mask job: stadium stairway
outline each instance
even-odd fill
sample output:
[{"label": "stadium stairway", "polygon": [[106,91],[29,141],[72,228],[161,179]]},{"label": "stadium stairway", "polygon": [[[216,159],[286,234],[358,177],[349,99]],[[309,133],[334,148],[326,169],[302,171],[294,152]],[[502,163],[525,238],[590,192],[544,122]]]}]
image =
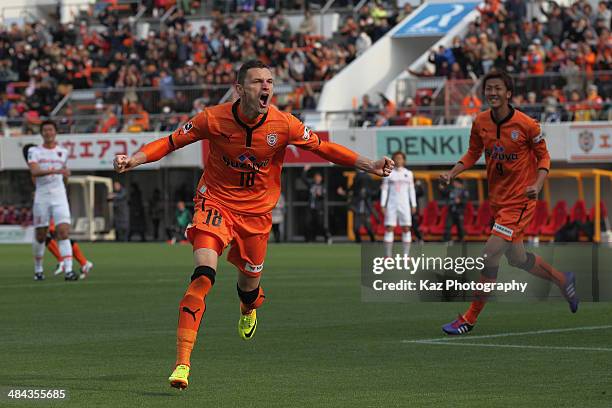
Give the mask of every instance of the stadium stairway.
[{"label": "stadium stairway", "polygon": [[478,2],[429,1],[424,3],[388,32],[361,55],[325,84],[317,108],[321,112],[348,111],[355,108],[353,101],[360,100],[363,94],[386,93],[387,89],[393,88],[392,84],[407,68],[427,59],[428,52],[435,43],[450,43],[453,37],[466,29],[468,25],[478,14],[476,8]]}]

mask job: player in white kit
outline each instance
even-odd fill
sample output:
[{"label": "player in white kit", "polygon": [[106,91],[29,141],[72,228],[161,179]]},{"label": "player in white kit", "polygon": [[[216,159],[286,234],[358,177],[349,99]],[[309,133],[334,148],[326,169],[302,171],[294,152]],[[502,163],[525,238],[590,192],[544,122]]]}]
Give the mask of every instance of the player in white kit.
[{"label": "player in white kit", "polygon": [[35,194],[33,208],[33,215],[35,231],[35,236],[33,244],[33,251],[35,266],[34,280],[44,280],[43,267],[43,257],[45,250],[45,241],[50,219],[54,219],[56,226],[57,241],[65,273],[65,280],[77,280],[78,276],[72,271],[72,249],[69,237],[71,218],[67,197],[65,182],[70,175],[67,165],[68,151],[56,143],[57,126],[53,121],[44,121],[41,125],[41,133],[44,145],[31,147],[28,151],[28,164],[31,174],[35,181]]},{"label": "player in white kit", "polygon": [[385,219],[384,218],[385,230],[384,239],[386,256],[391,257],[394,238],[394,229],[399,224],[402,228],[402,235],[403,251],[406,255],[409,253],[411,238],[412,214],[416,214],[416,199],[414,177],[412,172],[404,167],[405,163],[405,154],[400,151],[393,153],[392,160],[395,162],[396,166],[388,177],[383,179],[381,190],[381,205],[384,211]]}]

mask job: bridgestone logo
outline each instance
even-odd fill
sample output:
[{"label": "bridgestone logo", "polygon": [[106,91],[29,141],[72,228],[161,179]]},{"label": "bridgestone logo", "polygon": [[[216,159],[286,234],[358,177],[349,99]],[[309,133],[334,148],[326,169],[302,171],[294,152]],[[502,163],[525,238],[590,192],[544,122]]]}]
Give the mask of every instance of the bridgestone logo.
[{"label": "bridgestone logo", "polygon": [[263,263],[258,265],[254,265],[247,263],[245,263],[245,267],[244,267],[246,271],[254,273],[260,273],[263,269]]},{"label": "bridgestone logo", "polygon": [[509,237],[512,237],[513,233],[513,230],[509,228],[499,224],[495,223],[493,227],[493,230],[498,232]]}]

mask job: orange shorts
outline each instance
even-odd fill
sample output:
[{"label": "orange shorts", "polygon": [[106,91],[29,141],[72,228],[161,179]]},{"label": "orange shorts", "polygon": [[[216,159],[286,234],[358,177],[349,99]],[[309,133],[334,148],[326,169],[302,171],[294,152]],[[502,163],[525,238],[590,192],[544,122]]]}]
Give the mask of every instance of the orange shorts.
[{"label": "orange shorts", "polygon": [[491,233],[507,241],[514,242],[522,240],[524,231],[531,222],[535,212],[536,202],[534,199],[525,204],[516,206],[504,207],[491,205],[494,216],[495,223],[492,228]]},{"label": "orange shorts", "polygon": [[187,229],[186,234],[194,249],[207,248],[215,250],[219,256],[230,243],[231,247],[227,257],[228,261],[235,265],[241,272],[250,277],[257,277],[261,274],[267,249],[267,244],[272,224],[271,213],[259,216],[252,216],[235,213],[210,200],[195,200],[195,211],[191,225]]}]

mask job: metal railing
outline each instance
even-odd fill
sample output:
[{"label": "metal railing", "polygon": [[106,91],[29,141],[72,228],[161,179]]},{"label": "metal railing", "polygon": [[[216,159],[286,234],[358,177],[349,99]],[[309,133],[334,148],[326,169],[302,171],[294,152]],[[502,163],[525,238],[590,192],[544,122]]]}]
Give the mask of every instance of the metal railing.
[{"label": "metal railing", "polygon": [[[405,126],[423,126],[452,125],[471,126],[473,115],[466,113],[460,105],[416,107],[398,108],[396,114],[389,117],[379,108],[373,108],[366,111],[360,110],[342,110],[326,112],[319,128],[323,130],[330,130],[339,128]],[[558,105],[552,110],[550,105],[538,103],[536,104],[524,104],[519,107],[522,111],[542,122],[567,122],[583,120],[600,121],[612,121],[612,103],[605,104],[599,109],[576,109],[570,104]],[[188,120],[192,113],[173,113],[148,114],[148,127],[144,128],[139,124],[140,114],[116,114],[116,123],[106,132],[140,132],[144,131],[171,132]],[[52,117],[58,125],[59,134],[102,133],[100,129],[108,118],[106,113],[79,115],[60,115]],[[39,130],[38,124],[30,122],[23,118],[0,118],[0,135],[13,136],[28,134],[38,134]],[[294,109],[290,112],[302,120],[321,114],[315,110]],[[448,110],[456,113],[450,121],[446,120]]]},{"label": "metal railing", "polygon": [[[612,98],[612,71],[600,71],[590,72],[579,71],[568,73],[550,72],[543,75],[520,74],[512,75],[514,82],[514,95],[520,95],[526,98],[528,92],[535,92],[538,102],[549,96],[558,97],[561,104],[571,101],[572,91],[578,92],[580,101],[585,101],[590,86],[596,86],[598,95],[604,100]],[[461,80],[453,80],[442,77],[410,77],[396,81],[397,106],[406,105],[406,100],[413,99],[419,106],[421,100],[425,97],[431,99],[436,106],[443,106],[445,110],[444,122],[449,123],[461,112],[460,105],[463,98],[473,92],[482,100],[484,99],[482,95],[480,82],[469,79]],[[595,112],[593,120],[607,120],[607,114]],[[571,121],[573,116],[566,114],[567,120]],[[565,109],[560,105],[559,110]],[[600,119],[603,115],[606,119]]]}]

